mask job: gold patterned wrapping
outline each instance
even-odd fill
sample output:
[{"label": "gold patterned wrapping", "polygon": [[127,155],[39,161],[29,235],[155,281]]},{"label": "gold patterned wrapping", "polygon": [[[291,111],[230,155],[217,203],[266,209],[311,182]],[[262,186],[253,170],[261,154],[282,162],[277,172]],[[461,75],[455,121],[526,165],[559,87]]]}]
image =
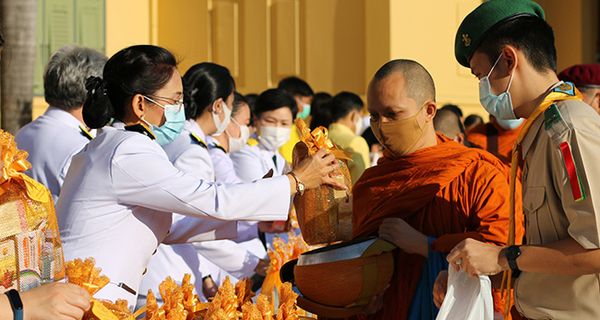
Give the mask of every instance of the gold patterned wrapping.
[{"label": "gold patterned wrapping", "polygon": [[[101,269],[95,266],[95,260],[91,257],[84,260],[80,259],[75,259],[66,263],[66,274],[67,282],[73,284],[81,286],[89,293],[91,297],[109,283],[111,282],[108,277],[101,274]],[[133,320],[137,317],[128,309],[128,304],[126,300],[120,299],[115,302],[104,300],[99,300],[91,298],[91,307],[83,316],[82,320]]]},{"label": "gold patterned wrapping", "polygon": [[44,283],[57,281],[64,278],[64,259],[54,206],[50,193],[44,186],[23,173],[32,166],[26,159],[28,155],[25,151],[18,150],[13,136],[9,133],[0,130],[0,231],[0,293],[12,289],[24,291],[34,288]]},{"label": "gold patterned wrapping", "polygon": [[348,191],[340,191],[328,186],[323,186],[314,189],[306,190],[302,196],[295,196],[294,203],[297,212],[298,222],[305,241],[310,245],[327,244],[339,241],[346,241],[352,238],[352,213],[350,203],[350,194],[352,187],[351,178],[347,163],[350,158],[342,150],[337,148],[328,137],[327,129],[323,127],[318,127],[311,132],[303,120],[297,118],[296,125],[300,131],[300,141],[296,145],[293,152],[293,167],[307,157],[314,155],[320,149],[325,149],[335,155],[340,168],[332,175],[348,187]]}]

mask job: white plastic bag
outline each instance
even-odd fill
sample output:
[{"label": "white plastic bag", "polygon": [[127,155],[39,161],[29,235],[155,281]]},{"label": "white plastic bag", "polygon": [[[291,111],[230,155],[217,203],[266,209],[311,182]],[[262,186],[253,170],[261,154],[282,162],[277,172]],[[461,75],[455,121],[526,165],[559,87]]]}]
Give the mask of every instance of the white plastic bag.
[{"label": "white plastic bag", "polygon": [[458,272],[450,266],[449,271],[447,291],[444,300],[437,317],[436,320],[494,320],[494,306],[492,296],[490,279],[486,276],[472,277],[463,271]]}]

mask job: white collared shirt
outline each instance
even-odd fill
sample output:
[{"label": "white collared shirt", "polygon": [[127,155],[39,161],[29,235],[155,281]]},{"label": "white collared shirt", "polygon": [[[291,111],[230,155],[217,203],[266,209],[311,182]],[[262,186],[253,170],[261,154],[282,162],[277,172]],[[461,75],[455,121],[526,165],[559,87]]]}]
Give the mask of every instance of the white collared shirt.
[{"label": "white collared shirt", "polygon": [[[225,186],[201,180],[174,167],[163,150],[156,142],[141,134],[112,128],[102,130],[81,152],[74,156],[63,186],[57,207],[57,213],[66,260],[90,257],[95,258],[96,264],[113,283],[124,283],[138,292],[142,276],[153,252],[166,237],[171,225],[171,211],[193,216],[232,220],[273,220],[286,218],[290,206],[288,177],[269,179],[251,184]],[[135,304],[137,297],[114,285],[110,284],[97,293],[94,297],[113,300],[126,299],[132,308]]]},{"label": "white collared shirt", "polygon": [[30,176],[47,187],[50,191],[55,202],[57,201],[60,191],[73,156],[81,150],[90,140],[83,133],[81,127],[82,123],[71,114],[59,108],[49,107],[43,115],[20,129],[16,136],[17,147],[29,153],[28,161],[32,164],[32,168],[26,172]]},{"label": "white collared shirt", "polygon": [[259,144],[256,145],[246,145],[242,150],[230,154],[230,156],[233,161],[237,176],[244,182],[249,182],[258,180],[265,176],[273,168],[273,176],[281,176],[289,169],[285,160],[279,151],[270,151],[265,149]]}]

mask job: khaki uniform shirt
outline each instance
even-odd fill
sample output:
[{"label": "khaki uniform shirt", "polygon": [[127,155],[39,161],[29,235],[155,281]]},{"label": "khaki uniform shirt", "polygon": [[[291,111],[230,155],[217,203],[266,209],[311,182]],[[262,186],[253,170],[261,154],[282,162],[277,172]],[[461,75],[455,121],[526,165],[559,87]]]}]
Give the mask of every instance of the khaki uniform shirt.
[{"label": "khaki uniform shirt", "polygon": [[[569,100],[556,103],[535,121],[522,143],[522,152],[525,162],[523,170],[523,207],[526,218],[526,243],[530,245],[548,244],[571,237],[586,249],[600,249],[600,117],[589,105],[577,100]],[[523,272],[515,283],[516,307],[528,319],[600,319],[600,275],[566,276],[561,275]]]}]

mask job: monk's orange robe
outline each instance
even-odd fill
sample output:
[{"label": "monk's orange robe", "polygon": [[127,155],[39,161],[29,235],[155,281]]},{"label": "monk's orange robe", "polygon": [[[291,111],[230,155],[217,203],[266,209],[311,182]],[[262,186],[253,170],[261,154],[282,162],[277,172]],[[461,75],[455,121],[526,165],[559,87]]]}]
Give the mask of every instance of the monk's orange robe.
[{"label": "monk's orange robe", "polygon": [[505,130],[501,128],[496,124],[489,122],[488,123],[479,125],[470,131],[467,136],[467,140],[475,146],[491,153],[500,159],[505,164],[510,166],[513,147],[517,139],[519,133],[524,124],[514,130]]},{"label": "monk's orange robe", "polygon": [[[353,208],[354,213],[353,232],[354,237],[375,236],[383,219],[392,217],[401,218],[417,230],[428,236],[436,237],[431,250],[447,253],[462,240],[469,238],[504,246],[508,240],[509,220],[509,181],[508,170],[497,158],[482,150],[468,148],[438,134],[438,144],[394,160],[387,153],[377,166],[367,169],[353,188],[354,197]],[[384,308],[372,318],[376,319],[406,319],[419,281],[425,258],[419,255],[408,254],[397,248],[395,252],[395,271],[390,286],[384,296]],[[516,239],[522,239],[524,232],[522,215],[517,215]],[[503,310],[502,301],[496,301],[496,310]],[[517,203],[518,212],[522,212],[520,203]]]}]

